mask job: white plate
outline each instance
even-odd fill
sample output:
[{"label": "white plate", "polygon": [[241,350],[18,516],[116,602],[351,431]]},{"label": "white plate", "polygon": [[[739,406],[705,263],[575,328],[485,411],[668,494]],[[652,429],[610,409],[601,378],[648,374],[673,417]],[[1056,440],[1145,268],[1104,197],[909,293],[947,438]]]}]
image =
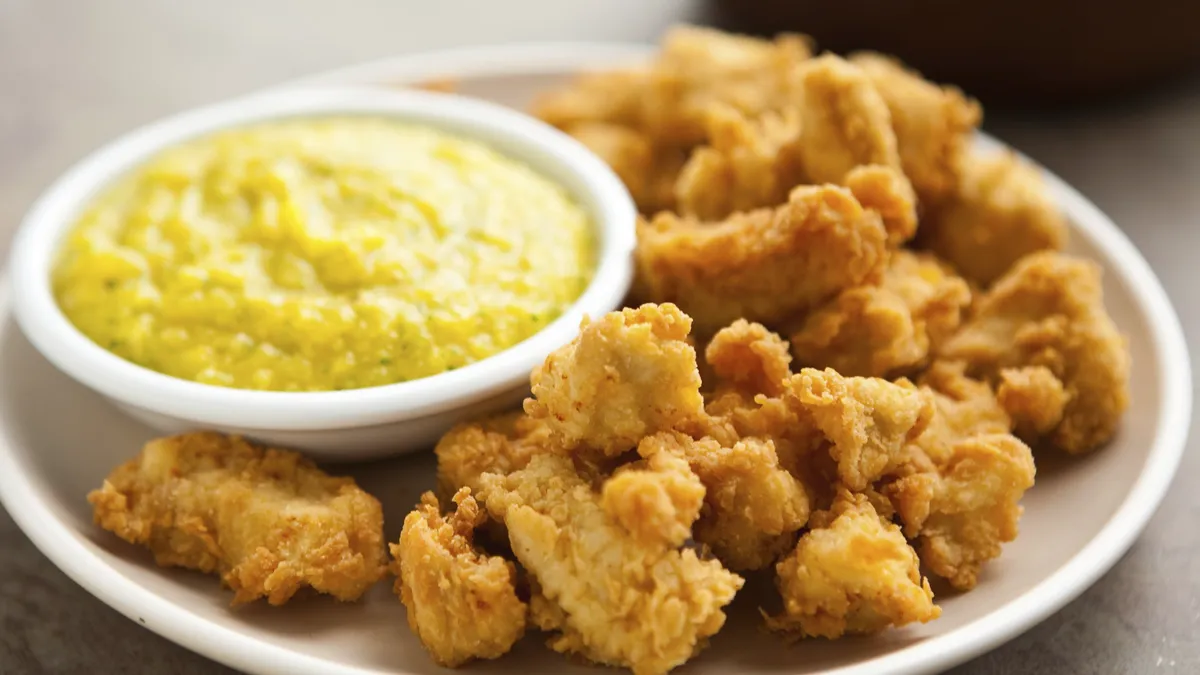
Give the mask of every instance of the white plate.
[{"label": "white plate", "polygon": [[[1049,186],[1074,225],[1072,250],[1100,261],[1106,269],[1105,289],[1109,311],[1128,338],[1133,357],[1132,404],[1114,444],[1079,461],[1040,456],[1037,484],[1026,497],[1021,536],[983,574],[979,586],[967,595],[939,597],[944,613],[938,621],[869,638],[806,642],[790,648],[758,630],[753,592],[738,597],[729,626],[681,673],[759,672],[787,673],[886,674],[934,672],[967,660],[1019,634],[1070,601],[1108,570],[1136,538],[1167,489],[1184,448],[1191,406],[1190,369],[1179,322],[1157,279],[1126,237],[1088,201],[1053,176]],[[94,528],[84,495],[99,484],[110,468],[134,454],[152,434],[55,370],[34,351],[8,319],[8,289],[0,294],[0,499],[24,531],[53,562],[100,599],[159,634],[227,665],[255,673],[330,675],[437,672],[405,625],[404,611],[385,581],[358,604],[340,604],[322,597],[299,600],[280,610],[260,605],[232,612],[227,606],[230,597],[212,577],[154,567],[146,553]],[[610,45],[545,45],[478,49],[399,58],[321,76],[324,81],[399,84],[453,76],[463,92],[522,107],[534,91],[560,82],[566,73],[642,58],[645,48]],[[348,468],[384,504],[389,539],[395,540],[403,514],[433,482],[433,457],[425,455]],[[574,665],[542,648],[532,635],[505,659],[473,666],[474,672],[599,672]]]}]

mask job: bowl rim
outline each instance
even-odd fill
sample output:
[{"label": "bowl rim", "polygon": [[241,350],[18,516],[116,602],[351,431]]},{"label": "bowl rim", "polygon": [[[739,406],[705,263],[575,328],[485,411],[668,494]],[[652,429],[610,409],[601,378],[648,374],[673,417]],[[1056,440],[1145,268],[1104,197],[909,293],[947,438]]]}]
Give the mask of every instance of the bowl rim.
[{"label": "bowl rim", "polygon": [[[15,320],[39,352],[72,378],[121,403],[200,424],[267,430],[326,430],[398,422],[465,406],[526,384],[530,372],[551,351],[573,338],[584,316],[606,313],[619,305],[632,282],[636,210],[626,188],[608,166],[573,138],[523,113],[483,100],[445,93],[352,86],[313,85],[268,90],[185,111],[142,126],[100,147],[69,169],[32,204],[14,238],[9,260]],[[399,383],[358,389],[315,392],[285,392],[239,389],[199,383],[163,374],[127,361],[95,344],[65,317],[52,294],[50,272],[60,245],[81,209],[102,189],[143,162],[179,142],[231,128],[296,117],[330,117],[343,115],[383,116],[436,128],[480,141],[539,170],[567,189],[590,214],[598,243],[594,274],[586,289],[556,320],[525,340],[494,355],[458,369]]]}]

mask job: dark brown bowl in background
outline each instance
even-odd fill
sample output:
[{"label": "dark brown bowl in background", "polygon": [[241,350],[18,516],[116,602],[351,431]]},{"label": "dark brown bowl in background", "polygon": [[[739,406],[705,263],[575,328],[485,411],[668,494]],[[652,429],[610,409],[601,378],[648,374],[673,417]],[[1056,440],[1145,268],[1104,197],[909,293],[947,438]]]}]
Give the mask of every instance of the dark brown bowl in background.
[{"label": "dark brown bowl in background", "polygon": [[1123,95],[1193,69],[1200,61],[1200,2],[1184,0],[710,0],[716,12],[716,22],[724,28],[759,34],[793,31],[810,34],[822,49],[842,53],[865,48],[895,54],[933,80],[955,83],[989,105],[1027,105],[1070,104]]}]

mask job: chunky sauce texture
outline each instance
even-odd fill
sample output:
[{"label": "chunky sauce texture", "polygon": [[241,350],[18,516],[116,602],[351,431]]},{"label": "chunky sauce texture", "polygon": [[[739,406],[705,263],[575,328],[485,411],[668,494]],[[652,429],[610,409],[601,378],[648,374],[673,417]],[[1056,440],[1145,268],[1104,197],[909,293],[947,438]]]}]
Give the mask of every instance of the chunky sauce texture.
[{"label": "chunky sauce texture", "polygon": [[58,304],[74,325],[100,346],[132,362],[175,377],[234,388],[286,391],[340,390],[390,384],[440,373],[486,358],[531,336],[561,314],[584,290],[594,270],[594,231],[587,215],[560,185],[479,143],[423,127],[370,118],[294,119],[229,131],[191,141],[163,153],[100,194],[66,239],[52,277]]}]

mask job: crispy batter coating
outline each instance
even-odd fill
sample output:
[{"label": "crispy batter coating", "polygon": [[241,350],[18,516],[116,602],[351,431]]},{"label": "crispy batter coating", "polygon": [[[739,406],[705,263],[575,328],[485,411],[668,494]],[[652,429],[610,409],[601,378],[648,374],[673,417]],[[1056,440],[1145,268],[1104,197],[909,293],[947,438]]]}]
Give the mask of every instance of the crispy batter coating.
[{"label": "crispy batter coating", "polygon": [[947,196],[955,189],[963,156],[969,147],[974,131],[981,121],[982,111],[977,102],[967,98],[956,88],[939,86],[927,81],[889,57],[872,53],[860,53],[852,56],[851,61],[865,73],[888,107],[903,169],[922,201],[933,203]]},{"label": "crispy batter coating", "polygon": [[955,589],[966,591],[976,586],[981,566],[1000,555],[1002,543],[1015,539],[1022,510],[1019,500],[1034,483],[1035,469],[1032,453],[1027,445],[1009,433],[984,434],[968,437],[953,444],[946,459],[931,473],[914,474],[896,481],[885,489],[892,498],[910,536],[917,536],[921,560],[931,572],[948,580]]},{"label": "crispy batter coating", "polygon": [[939,468],[939,484],[935,490],[928,518],[919,525],[921,561],[934,573],[947,579],[956,589],[967,590],[976,586],[979,569],[985,562],[1000,555],[1002,543],[1015,539],[1022,510],[1018,503],[1025,491],[1033,485],[1035,476],[1034,461],[1029,447],[1011,434],[979,435],[955,445],[948,462]]},{"label": "crispy batter coating", "polygon": [[907,449],[907,462],[892,473],[900,478],[882,486],[882,493],[890,500],[908,536],[916,539],[922,562],[933,573],[946,579],[959,591],[974,588],[982,565],[1000,554],[1002,544],[1015,538],[1021,510],[1019,500],[1034,481],[1034,461],[1029,447],[1009,433],[1012,422],[987,383],[964,376],[962,363],[938,362],[922,377],[922,390],[936,409],[928,427]]},{"label": "crispy batter coating", "polygon": [[953,446],[960,441],[980,434],[1000,434],[1008,432],[1012,427],[1011,419],[998,401],[990,386],[985,382],[973,379],[964,374],[965,364],[960,362],[936,362],[918,379],[922,391],[933,404],[935,411],[926,430],[916,440],[916,444],[936,466],[948,462]]},{"label": "crispy batter coating", "polygon": [[[785,384],[785,393],[778,396],[769,396],[732,388],[721,388],[711,394],[706,404],[706,418],[687,432],[696,438],[710,437],[726,448],[731,448],[740,441],[748,439],[772,440],[780,464],[803,481],[806,489],[827,498],[814,500],[827,506],[833,496],[817,482],[811,481],[804,473],[813,456],[824,457],[832,467],[833,463],[826,451],[829,442],[817,426],[813,418],[800,404],[796,396],[787,396],[790,379]],[[837,479],[832,469],[829,475],[831,482]]]},{"label": "crispy batter coating", "polygon": [[721,105],[709,109],[705,117],[708,143],[694,150],[679,175],[674,190],[677,210],[684,215],[704,220],[722,220],[734,212],[777,206],[785,201],[791,189],[803,182],[803,170],[800,163],[800,121],[797,112],[789,108],[782,113],[766,112],[753,120],[731,106]]},{"label": "crispy batter coating", "polygon": [[792,638],[814,637],[837,638],[847,634],[868,634],[918,621],[927,622],[940,616],[940,608],[933,604],[933,594],[928,582],[920,574],[918,558],[896,526],[881,519],[865,495],[855,495],[842,490],[828,513],[813,514],[813,528],[802,536],[795,549],[776,566],[778,588],[783,600],[783,614],[767,618],[767,626]]},{"label": "crispy batter coating", "polygon": [[436,445],[438,487],[441,494],[453,496],[463,487],[469,488],[474,494],[482,497],[480,478],[484,472],[506,474],[524,467],[535,453],[556,451],[550,428],[541,420],[517,412],[503,414],[475,422],[459,424],[446,433]]},{"label": "crispy batter coating", "polygon": [[797,362],[810,367],[830,367],[845,375],[883,377],[911,371],[925,364],[928,358],[959,325],[972,297],[968,285],[930,255],[898,250],[893,253],[880,286],[860,286],[844,291],[826,305],[809,315],[799,330],[789,337]]},{"label": "crispy batter coating", "polygon": [[813,508],[828,508],[840,485],[857,492],[866,491],[872,484],[910,461],[908,445],[923,432],[933,413],[931,399],[906,380],[895,383],[876,378],[843,377],[832,370],[804,369],[784,382],[784,392],[776,397],[733,389],[718,390],[709,398],[703,423],[690,431],[696,437],[709,436],[728,449],[741,440],[771,441],[779,465],[800,480]]},{"label": "crispy batter coating", "polygon": [[1062,383],[1066,398],[1062,419],[1046,436],[1054,446],[1072,454],[1087,452],[1107,442],[1115,433],[1121,414],[1128,405],[1129,354],[1126,343],[1103,306],[1100,268],[1095,263],[1052,252],[1043,252],[1025,257],[978,302],[974,316],[942,347],[943,358],[963,360],[968,364],[968,373],[994,381],[1003,369],[1043,365]]},{"label": "crispy batter coating", "polygon": [[740,319],[716,333],[705,348],[705,359],[718,379],[752,394],[762,393],[771,396],[776,396],[783,392],[785,381],[791,376],[790,363],[792,359],[787,342],[760,324]]},{"label": "crispy batter coating", "polygon": [[645,133],[632,128],[613,123],[588,121],[566,127],[565,131],[590,149],[610,166],[626,186],[641,212],[648,213],[675,208],[675,187],[689,155],[685,149],[663,144]]},{"label": "crispy batter coating", "polygon": [[663,208],[671,208],[673,198],[670,193],[683,161],[682,153],[659,148],[653,139],[636,130],[613,123],[586,121],[569,126],[565,130],[608,164],[623,182],[641,211],[653,212]]},{"label": "crispy batter coating", "polygon": [[1061,422],[1068,398],[1062,383],[1049,369],[1043,366],[1001,369],[997,392],[997,400],[1013,420],[1016,433],[1024,439],[1032,440],[1049,433]]},{"label": "crispy batter coating", "polygon": [[931,404],[913,385],[903,382],[898,384],[877,378],[843,377],[833,370],[803,369],[789,381],[786,398],[797,403],[811,418],[816,426],[829,441],[829,455],[837,463],[837,478],[844,487],[857,492],[864,490],[898,463],[902,448],[924,431],[933,413]]},{"label": "crispy batter coating", "polygon": [[613,457],[635,447],[640,439],[655,432],[680,427],[702,415],[703,407],[695,350],[686,341],[691,325],[691,319],[672,304],[647,305],[608,314],[594,321],[584,321],[578,338],[551,354],[531,376],[533,398],[525,400],[525,411],[536,420],[544,420],[564,447],[584,446]]},{"label": "crispy batter coating", "polygon": [[705,141],[704,115],[714,105],[729,105],[750,116],[779,108],[794,96],[792,80],[796,65],[812,56],[806,38],[785,33],[770,41],[693,26],[677,26],[666,32],[657,58],[645,66],[583,76],[567,87],[544,94],[535,101],[531,111],[543,120],[564,129],[582,122],[605,122],[623,125],[653,137],[661,144],[687,149]]},{"label": "crispy batter coating", "polygon": [[685,436],[679,444],[681,452],[706,488],[705,511],[695,526],[694,537],[696,541],[707,545],[726,567],[735,571],[763,569],[773,563],[795,543],[795,533],[807,523],[810,509],[809,498],[802,483],[781,466],[772,440],[751,437],[739,440],[730,447],[723,447],[713,439],[706,438],[695,442]]},{"label": "crispy batter coating", "polygon": [[457,667],[475,659],[494,659],[508,652],[525,631],[527,607],[517,596],[514,583],[516,575],[514,566],[503,558],[484,554],[473,546],[474,529],[487,520],[466,487],[454,496],[456,511],[445,519],[440,515],[438,499],[429,491],[422,496],[420,505],[406,517],[399,542],[390,546],[394,560],[392,568],[397,577],[393,588],[406,607],[408,623],[436,663],[445,667]]},{"label": "crispy batter coating", "polygon": [[[642,214],[679,208],[711,218],[725,218],[731,200],[740,205],[765,206],[782,202],[794,181],[790,161],[780,158],[775,188],[762,185],[762,163],[777,163],[764,149],[737,150],[737,120],[755,120],[753,127],[764,129],[772,147],[786,126],[770,121],[777,113],[791,114],[796,91],[794,68],[812,54],[803,37],[783,34],[772,41],[728,34],[705,28],[679,25],[665,34],[659,56],[644,66],[584,75],[563,89],[541,95],[531,108],[534,114],[577,138],[610,164],[626,184]],[[704,189],[725,190],[705,196]]]},{"label": "crispy batter coating", "polygon": [[114,469],[101,488],[88,494],[96,523],[127,541],[149,547],[159,565],[184,567],[218,575],[235,593],[234,606],[265,597],[271,605],[282,605],[304,586],[346,601],[356,600],[385,573],[381,507],[378,501],[355,485],[353,479],[329,476],[295,452],[260,448],[238,438],[204,431],[157,439],[147,443],[138,457]]},{"label": "crispy batter coating", "polygon": [[814,183],[841,183],[848,172],[858,166],[874,164],[900,169],[896,138],[887,105],[867,76],[860,68],[837,56],[824,55],[806,62],[800,68],[800,113],[803,141],[800,147],[801,161],[808,179]]},{"label": "crispy batter coating", "polygon": [[847,189],[833,186],[803,186],[793,190],[787,203],[779,207],[736,214],[725,221],[705,223],[666,212],[639,226],[637,258],[642,293],[658,302],[675,302],[694,318],[698,332],[709,334],[740,318],[770,324],[814,307],[845,288],[859,285],[881,273],[886,260],[886,233],[878,212],[863,208]]},{"label": "crispy batter coating", "polygon": [[[628,530],[628,508],[620,502],[631,497],[645,516],[659,522],[674,520],[681,510],[675,497],[646,499],[648,483],[657,472],[649,467],[636,481],[603,488],[599,495],[577,471],[568,457],[538,454],[525,468],[504,476],[484,475],[488,510],[506,523],[514,553],[540,589],[533,614],[539,626],[558,631],[548,644],[557,651],[576,653],[598,663],[628,667],[640,675],[662,674],[690,659],[725,622],[724,609],[744,582],[715,560],[701,561],[692,549],[678,549],[680,532],[671,527],[650,541],[651,530],[638,526]],[[670,466],[661,473],[661,495],[678,495],[682,467]],[[665,513],[651,514],[660,507]]]},{"label": "crispy batter coating", "polygon": [[807,37],[783,33],[770,40],[731,34],[697,26],[677,26],[667,31],[662,40],[662,49],[656,65],[652,67],[652,89],[642,101],[647,128],[652,134],[682,145],[693,145],[703,142],[704,116],[707,110],[718,104],[730,105],[750,116],[781,108],[795,98],[793,74],[797,65],[812,56]]},{"label": "crispy batter coating", "polygon": [[670,432],[661,432],[645,438],[638,444],[638,453],[643,459],[621,468],[603,484],[601,495],[604,511],[636,539],[651,546],[664,539],[675,546],[681,546],[692,534],[692,524],[698,519],[705,497],[706,489],[689,466],[689,459],[679,448],[681,444],[691,442],[691,438]]},{"label": "crispy batter coating", "polygon": [[915,194],[910,182],[900,171],[892,167],[870,164],[855,167],[846,174],[843,183],[864,207],[876,211],[880,214],[887,232],[889,245],[895,247],[907,242],[915,235],[918,225]]},{"label": "crispy batter coating", "polygon": [[1037,251],[1062,249],[1067,239],[1067,226],[1064,218],[1046,189],[1039,169],[1022,160],[1009,151],[996,154],[971,154],[965,158],[960,183],[948,200],[930,210],[921,227],[920,242],[951,264],[967,279],[982,286],[988,286],[1023,257]]}]

